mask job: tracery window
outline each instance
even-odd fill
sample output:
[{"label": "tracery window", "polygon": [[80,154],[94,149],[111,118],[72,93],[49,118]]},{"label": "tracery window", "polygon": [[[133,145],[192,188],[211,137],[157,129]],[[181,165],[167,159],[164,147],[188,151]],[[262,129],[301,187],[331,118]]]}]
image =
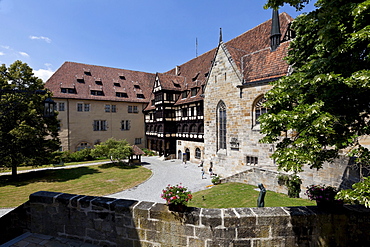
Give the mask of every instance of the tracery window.
[{"label": "tracery window", "polygon": [[267,113],[267,108],[262,105],[266,102],[266,98],[265,98],[262,96],[256,100],[253,109],[254,107],[254,112],[253,116],[254,116],[253,122],[253,126],[261,124],[260,123],[258,119],[262,114]]},{"label": "tracery window", "polygon": [[222,101],[220,101],[217,107],[217,114],[218,114],[217,118],[218,124],[217,122],[218,132],[217,130],[218,136],[218,149],[226,149],[226,123],[227,119],[226,112],[226,106],[224,102]]}]

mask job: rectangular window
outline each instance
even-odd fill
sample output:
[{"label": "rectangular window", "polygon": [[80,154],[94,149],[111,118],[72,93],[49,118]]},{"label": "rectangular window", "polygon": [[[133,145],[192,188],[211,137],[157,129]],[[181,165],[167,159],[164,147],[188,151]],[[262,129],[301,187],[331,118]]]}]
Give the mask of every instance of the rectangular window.
[{"label": "rectangular window", "polygon": [[58,105],[59,111],[65,111],[65,103],[63,102],[59,102]]},{"label": "rectangular window", "polygon": [[102,91],[95,90],[91,90],[91,95],[102,96],[104,96],[104,92]]},{"label": "rectangular window", "polygon": [[135,145],[143,143],[142,142],[142,138],[135,138]]},{"label": "rectangular window", "polygon": [[187,98],[188,91],[187,93],[187,91],[183,91],[182,94],[182,98],[184,98],[182,99]]},{"label": "rectangular window", "polygon": [[76,92],[75,88],[61,88],[61,93],[76,94]]},{"label": "rectangular window", "polygon": [[111,110],[111,106],[109,105],[105,105],[105,112],[110,112]]},{"label": "rectangular window", "polygon": [[138,113],[138,106],[133,106],[129,105],[128,108],[128,113]]},{"label": "rectangular window", "polygon": [[90,104],[84,104],[84,110],[85,112],[89,112],[90,110]]},{"label": "rectangular window", "polygon": [[121,130],[130,130],[130,120],[122,120],[121,123]]},{"label": "rectangular window", "polygon": [[116,93],[116,97],[119,97],[128,98],[128,97],[127,93],[117,92]]},{"label": "rectangular window", "polygon": [[93,130],[96,131],[106,131],[107,129],[107,124],[106,120],[94,120],[93,126]]},{"label": "rectangular window", "polygon": [[187,115],[188,112],[188,109],[187,108],[183,108],[182,111],[182,115],[183,117],[187,117],[188,113]]},{"label": "rectangular window", "polygon": [[111,112],[116,112],[116,105],[111,105]]},{"label": "rectangular window", "polygon": [[82,112],[83,110],[83,104],[81,103],[77,103],[77,110],[78,112]]},{"label": "rectangular window", "polygon": [[196,88],[192,88],[191,90],[191,94],[192,98],[194,95],[195,97],[198,91],[198,89]]}]

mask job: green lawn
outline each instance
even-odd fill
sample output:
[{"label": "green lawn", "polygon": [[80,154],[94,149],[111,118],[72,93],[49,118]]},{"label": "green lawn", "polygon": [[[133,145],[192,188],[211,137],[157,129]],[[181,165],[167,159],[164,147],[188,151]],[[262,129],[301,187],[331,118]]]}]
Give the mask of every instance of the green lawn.
[{"label": "green lawn", "polygon": [[69,168],[54,170],[47,170],[18,174],[18,181],[12,181],[10,175],[6,175],[0,176],[0,207],[15,207],[27,201],[30,194],[41,190],[48,191],[95,196],[101,196],[115,193],[135,186],[143,182],[151,176],[151,171],[140,166],[115,166],[111,164],[89,166],[74,168]]},{"label": "green lawn", "polygon": [[[193,199],[188,206],[204,208],[222,208],[253,207],[257,207],[257,199],[260,192],[255,190],[257,187],[250,185],[239,183],[226,183],[214,186],[209,189],[193,193]],[[265,207],[306,206],[316,205],[317,204],[313,201],[300,198],[289,198],[287,195],[273,192],[268,190],[265,196]]]}]

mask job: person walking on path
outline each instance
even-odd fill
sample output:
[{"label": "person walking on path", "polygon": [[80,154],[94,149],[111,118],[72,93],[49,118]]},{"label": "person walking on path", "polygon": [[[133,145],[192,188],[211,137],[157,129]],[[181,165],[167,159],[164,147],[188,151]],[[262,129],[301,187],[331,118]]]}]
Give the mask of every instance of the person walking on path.
[{"label": "person walking on path", "polygon": [[201,169],[202,179],[205,179],[205,175],[204,177],[205,173],[203,168]]}]

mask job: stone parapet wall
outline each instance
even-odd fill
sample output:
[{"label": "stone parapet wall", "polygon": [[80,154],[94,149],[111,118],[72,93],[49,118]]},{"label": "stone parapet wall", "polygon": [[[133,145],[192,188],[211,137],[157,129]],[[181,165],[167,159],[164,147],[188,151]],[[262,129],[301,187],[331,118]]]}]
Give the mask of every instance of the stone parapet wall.
[{"label": "stone parapet wall", "polygon": [[[189,208],[188,212],[182,213],[168,211],[167,206],[163,204],[151,202],[143,202],[111,198],[76,195],[41,191],[31,195],[29,201],[23,205],[23,214],[18,212],[20,216],[26,214],[22,231],[27,231],[54,236],[69,238],[101,246],[156,246],[160,247],[179,246],[201,247],[222,246],[363,246],[370,242],[370,236],[368,232],[370,225],[370,210],[357,206],[346,206],[328,211],[321,211],[317,207],[265,208],[239,208],[215,209]],[[12,221],[8,216],[7,223],[0,219],[1,225],[7,224],[8,228]]]}]

